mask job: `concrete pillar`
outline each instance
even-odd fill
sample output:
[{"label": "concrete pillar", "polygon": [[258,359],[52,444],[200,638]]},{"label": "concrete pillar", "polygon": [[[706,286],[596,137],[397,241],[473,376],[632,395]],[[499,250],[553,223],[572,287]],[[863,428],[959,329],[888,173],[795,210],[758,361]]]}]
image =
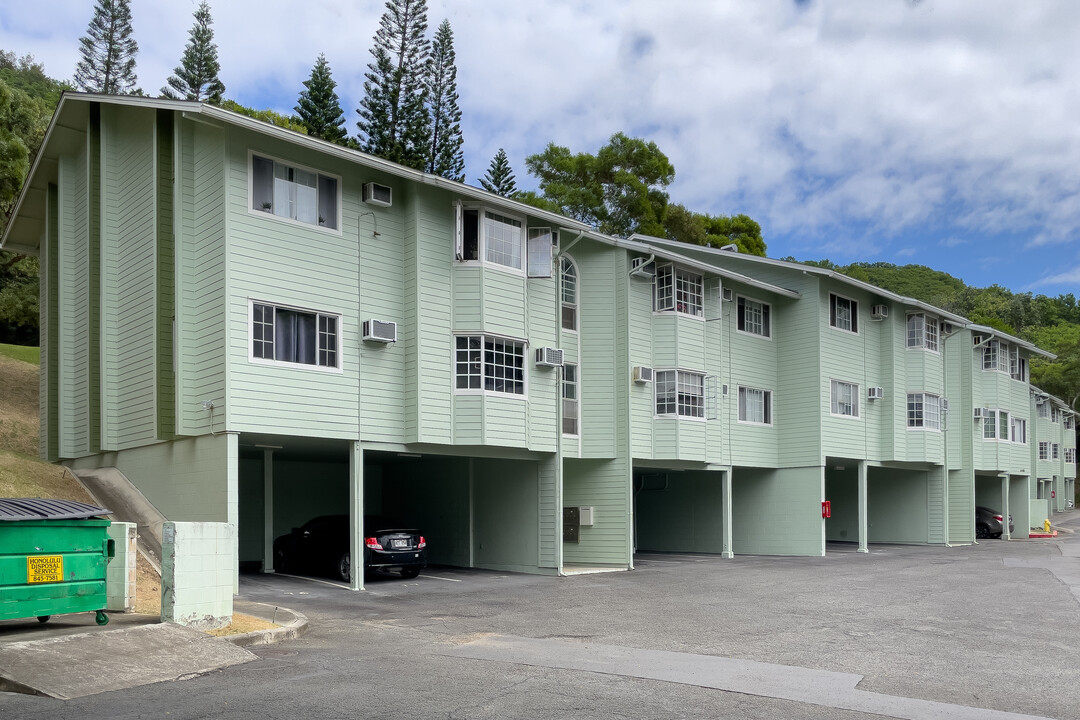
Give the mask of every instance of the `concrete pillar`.
[{"label": "concrete pillar", "polygon": [[350,524],[350,532],[351,590],[359,591],[364,589],[363,578],[364,580],[363,544],[364,494],[363,451],[359,441],[350,441],[350,500],[349,504]]},{"label": "concrete pillar", "polygon": [[231,432],[226,434],[227,472],[227,523],[234,529],[231,536],[232,546],[232,558],[233,562],[232,573],[233,578],[232,589],[233,594],[239,594],[239,535],[236,529],[239,524],[239,437],[237,433]]},{"label": "concrete pillar", "polygon": [[111,611],[133,612],[136,595],[137,525],[134,523],[113,521],[108,530],[109,538],[114,541],[115,553],[113,558],[109,559],[106,571],[106,579],[107,609]]},{"label": "concrete pillar", "polygon": [[723,528],[722,551],[721,555],[725,558],[733,558],[732,535],[732,468],[722,472],[722,522]]},{"label": "concrete pillar", "polygon": [[859,460],[858,465],[858,545],[857,552],[868,553],[868,466],[866,460]]},{"label": "concrete pillar", "polygon": [[273,474],[273,449],[263,449],[263,488],[264,510],[263,526],[264,530],[264,543],[262,565],[262,573],[274,573],[273,545],[274,541]]},{"label": "concrete pillar", "polygon": [[1002,539],[1007,540],[1011,538],[1008,526],[1008,519],[1010,512],[1009,475],[1000,475],[1001,487],[1003,527]]},{"label": "concrete pillar", "polygon": [[233,610],[233,577],[237,564],[236,554],[237,538],[236,525],[229,523],[197,522],[165,522],[162,531],[162,597],[161,622],[173,622],[205,630],[223,627],[231,622]]}]

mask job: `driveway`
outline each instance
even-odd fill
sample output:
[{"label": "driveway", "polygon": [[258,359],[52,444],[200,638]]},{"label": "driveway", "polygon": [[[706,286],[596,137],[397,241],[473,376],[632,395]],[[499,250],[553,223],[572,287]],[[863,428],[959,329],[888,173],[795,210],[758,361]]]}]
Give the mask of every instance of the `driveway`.
[{"label": "driveway", "polygon": [[[857,554],[852,546],[832,545],[826,558],[719,557],[692,555],[638,555],[636,571],[562,578],[434,568],[412,581],[380,580],[358,595],[333,582],[253,574],[241,578],[242,597],[300,610],[311,620],[308,635],[283,645],[254,649],[260,660],[197,678],[61,702],[24,696],[0,695],[0,716],[16,718],[146,717],[195,718],[393,717],[542,718],[711,718],[1030,717],[1075,718],[1080,707],[1080,597],[1069,584],[1080,577],[1080,537],[1065,533],[1055,540],[985,541],[976,546],[949,548],[871,546],[870,554]],[[1080,529],[1080,515],[1071,515],[1064,527]]]}]

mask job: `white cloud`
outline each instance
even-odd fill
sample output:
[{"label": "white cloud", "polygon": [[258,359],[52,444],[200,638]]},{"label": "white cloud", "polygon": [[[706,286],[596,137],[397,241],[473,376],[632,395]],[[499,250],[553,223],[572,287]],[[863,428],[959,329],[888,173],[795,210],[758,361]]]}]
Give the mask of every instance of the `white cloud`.
[{"label": "white cloud", "polygon": [[915,256],[918,252],[916,248],[911,247],[907,247],[896,251],[896,257],[907,258]]},{"label": "white cloud", "polygon": [[1030,287],[1041,287],[1068,284],[1080,284],[1080,265],[1064,272],[1042,278]]}]

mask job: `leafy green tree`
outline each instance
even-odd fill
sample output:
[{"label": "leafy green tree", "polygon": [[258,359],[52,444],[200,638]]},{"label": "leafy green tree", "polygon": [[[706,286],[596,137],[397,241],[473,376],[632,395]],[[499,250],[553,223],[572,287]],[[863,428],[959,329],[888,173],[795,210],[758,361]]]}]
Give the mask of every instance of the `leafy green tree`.
[{"label": "leafy green tree", "polygon": [[531,191],[516,191],[513,197],[513,199],[539,209],[555,213],[563,213],[562,208],[550,200],[536,192]]},{"label": "leafy green tree", "polygon": [[305,89],[300,94],[295,110],[308,135],[339,144],[345,144],[346,136],[344,113],[340,105],[339,98],[335,90],[337,84],[332,78],[330,68],[324,54],[320,54],[313,68],[310,78],[303,83]]},{"label": "leafy green tree", "polygon": [[38,343],[39,307],[38,292],[39,263],[36,257],[18,255],[8,252],[0,252],[0,342],[5,343],[34,345]]},{"label": "leafy green tree", "polygon": [[1058,360],[1052,361],[1035,356],[1031,362],[1030,372],[1032,384],[1064,400],[1075,410],[1080,410],[1080,348],[1080,325],[1067,322],[1060,322],[1050,326],[1035,328],[1024,334],[1035,344],[1056,354]]},{"label": "leafy green tree", "polygon": [[307,129],[302,123],[299,118],[287,116],[269,109],[263,110],[258,110],[244,106],[230,99],[224,99],[221,104],[221,108],[302,134],[307,134]]},{"label": "leafy green tree", "polygon": [[161,90],[162,95],[168,98],[201,102],[205,101],[214,105],[221,105],[226,86],[219,78],[220,67],[217,46],[213,40],[212,19],[208,3],[203,0],[194,14],[195,21],[190,32],[190,38],[185,48],[181,63],[167,80],[168,85]]},{"label": "leafy green tree", "polygon": [[461,111],[458,104],[456,56],[453,45],[453,35],[449,21],[443,20],[435,33],[426,67],[426,90],[431,121],[430,136],[430,150],[426,168],[427,172],[460,182],[464,182],[464,171],[463,138],[461,128]]},{"label": "leafy green tree", "polygon": [[28,97],[21,91],[10,88],[6,82],[0,79],[0,206],[5,221],[20,190],[30,165],[30,150],[28,146],[28,139],[35,131],[35,119]]},{"label": "leafy green tree", "polygon": [[500,148],[491,162],[485,176],[479,179],[480,184],[486,191],[506,197],[513,197],[517,196],[516,179],[504,149]]},{"label": "leafy green tree", "polygon": [[664,234],[663,224],[668,202],[667,186],[673,181],[675,172],[669,160],[655,143],[627,136],[619,131],[594,155],[587,153],[572,154],[568,148],[550,143],[542,153],[529,156],[525,161],[529,172],[537,178],[543,195],[558,206],[564,214],[595,226],[602,232],[622,236],[638,233],[660,236]]},{"label": "leafy green tree", "polygon": [[80,59],[76,66],[74,81],[78,89],[87,92],[109,94],[127,94],[133,91],[136,83],[135,58],[138,52],[138,46],[132,35],[131,14],[129,0],[97,0],[86,34],[80,40]]},{"label": "leafy green tree", "polygon": [[673,204],[668,206],[664,224],[668,237],[686,243],[720,248],[734,243],[740,253],[765,256],[766,246],[758,223],[744,214],[733,216],[713,216],[693,212],[681,205]]},{"label": "leafy green tree", "polygon": [[371,51],[373,58],[365,75],[364,96],[357,111],[361,118],[357,123],[362,149],[366,152],[420,170],[425,169],[430,147],[430,119],[426,105],[427,97],[423,74],[431,48],[425,34],[427,27],[427,0],[388,0]]}]

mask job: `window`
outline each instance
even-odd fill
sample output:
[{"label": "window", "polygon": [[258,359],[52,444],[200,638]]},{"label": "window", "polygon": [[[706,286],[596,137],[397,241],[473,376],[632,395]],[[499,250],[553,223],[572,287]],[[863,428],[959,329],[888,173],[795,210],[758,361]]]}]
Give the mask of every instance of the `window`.
[{"label": "window", "polygon": [[339,315],[297,310],[273,305],[253,302],[251,306],[251,359],[301,364],[337,369],[339,365]]},{"label": "window", "polygon": [[257,155],[252,155],[251,187],[252,209],[273,214],[275,216],[330,229],[338,229],[338,195],[339,183],[337,178]]},{"label": "window", "polygon": [[704,418],[705,378],[703,374],[677,370],[656,371],[655,388],[655,411],[657,416],[666,416],[696,418]]},{"label": "window", "polygon": [[1010,425],[1009,412],[1000,410],[985,409],[983,419],[983,439],[999,439],[1004,441],[1009,439]]},{"label": "window", "polygon": [[1012,378],[1016,379],[1019,372],[1019,346],[1012,346],[1009,353],[1009,373]]},{"label": "window", "polygon": [[1064,429],[1068,430],[1072,430],[1074,426],[1074,421],[1072,415],[1065,415],[1063,419],[1063,425]]},{"label": "window", "polygon": [[983,370],[998,370],[998,360],[999,342],[996,340],[990,340],[983,348]]},{"label": "window", "polygon": [[1053,406],[1050,410],[1050,418],[1052,423],[1058,423],[1061,417],[1061,413],[1059,409]]},{"label": "window", "polygon": [[[465,207],[455,204],[455,254],[459,261],[478,261],[482,258],[484,262],[524,271],[525,234],[521,220],[491,211]],[[550,277],[551,249],[552,235],[548,232],[546,241],[540,242],[545,234],[538,232],[530,249],[540,266],[536,271],[544,277]],[[544,251],[539,250],[539,246],[544,246]],[[546,274],[543,266],[546,261]]]},{"label": "window", "polygon": [[858,305],[857,301],[842,297],[834,294],[830,294],[830,326],[838,329],[858,333]]},{"label": "window", "polygon": [[563,256],[561,260],[561,316],[561,325],[563,329],[572,330],[577,330],[577,307],[578,277],[575,265],[570,258]]},{"label": "window", "polygon": [[738,422],[772,425],[771,401],[772,391],[740,386],[738,390]]},{"label": "window", "polygon": [[739,296],[737,302],[737,330],[767,338],[771,336],[770,305]]},{"label": "window", "polygon": [[938,351],[939,326],[937,318],[928,317],[921,313],[915,313],[907,315],[907,347],[911,348],[916,347],[932,351]]},{"label": "window", "polygon": [[1039,460],[1049,460],[1049,441],[1040,441],[1038,445]]},{"label": "window", "polygon": [[1067,463],[1076,463],[1076,448],[1064,448],[1064,461]]},{"label": "window", "polygon": [[831,414],[836,415],[859,418],[859,386],[855,384],[833,380],[831,384]]},{"label": "window", "polygon": [[671,311],[701,317],[703,313],[704,296],[702,276],[667,264],[658,266],[654,283],[654,310],[659,311]]},{"label": "window", "polygon": [[562,369],[562,433],[569,435],[579,435],[579,401],[577,365],[566,363]]},{"label": "window", "polygon": [[1010,435],[1010,442],[1026,444],[1027,440],[1026,425],[1026,419],[1014,418],[1011,420]]},{"label": "window", "polygon": [[[989,340],[983,348],[983,370],[997,371],[1008,374],[1012,374],[1012,350],[1009,344],[995,340]],[[1017,356],[1016,374],[1020,373],[1019,364],[1019,357]]]},{"label": "window", "polygon": [[481,390],[507,394],[524,395],[524,364],[525,342],[479,335],[474,336],[460,336],[456,337],[455,361],[456,388],[460,390]]},{"label": "window", "polygon": [[1018,357],[1017,362],[1017,369],[1012,374],[1013,379],[1025,382],[1029,381],[1029,373],[1028,358]]},{"label": "window", "polygon": [[1060,447],[1058,443],[1053,443],[1051,446],[1051,459],[1055,460],[1059,459]]},{"label": "window", "polygon": [[1037,410],[1037,416],[1041,418],[1046,418],[1050,417],[1050,408],[1047,402],[1037,402],[1036,406]]},{"label": "window", "polygon": [[941,430],[941,400],[940,396],[924,393],[908,393],[907,398],[907,424],[909,428],[919,428],[927,430]]},{"label": "window", "polygon": [[544,227],[540,228],[529,228],[527,248],[528,256],[528,277],[551,277],[552,273],[553,234],[550,228]]}]

